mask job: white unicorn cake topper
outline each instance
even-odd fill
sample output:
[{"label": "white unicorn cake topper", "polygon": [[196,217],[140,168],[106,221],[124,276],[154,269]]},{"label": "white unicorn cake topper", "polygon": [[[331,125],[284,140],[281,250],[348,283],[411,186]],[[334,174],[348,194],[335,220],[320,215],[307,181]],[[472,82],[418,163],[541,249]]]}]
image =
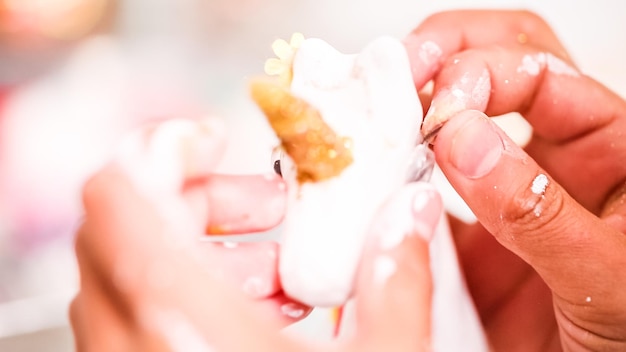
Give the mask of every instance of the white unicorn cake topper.
[{"label": "white unicorn cake topper", "polygon": [[[263,111],[281,143],[280,171],[288,185],[288,208],[283,224],[283,238],[279,268],[283,288],[289,296],[312,306],[332,307],[342,305],[350,298],[368,227],[377,210],[390,194],[407,182],[428,180],[434,164],[432,153],[423,141],[420,131],[423,115],[422,107],[412,80],[411,67],[405,47],[399,40],[389,37],[378,38],[365,47],[359,54],[349,55],[340,53],[321,39],[305,39],[295,34],[290,43],[279,41],[272,46],[280,59],[270,59],[266,65],[266,72],[279,75],[279,79],[258,79],[251,82],[252,96]],[[443,350],[481,351],[486,349],[479,322],[463,283],[449,231],[443,226],[443,235],[437,234],[430,246],[440,252],[433,255],[433,269],[446,271],[443,280],[434,275],[434,282],[444,289],[435,288],[433,306],[433,347]],[[444,338],[446,331],[462,344],[455,345]],[[439,319],[437,314],[447,314],[449,318]]]}]

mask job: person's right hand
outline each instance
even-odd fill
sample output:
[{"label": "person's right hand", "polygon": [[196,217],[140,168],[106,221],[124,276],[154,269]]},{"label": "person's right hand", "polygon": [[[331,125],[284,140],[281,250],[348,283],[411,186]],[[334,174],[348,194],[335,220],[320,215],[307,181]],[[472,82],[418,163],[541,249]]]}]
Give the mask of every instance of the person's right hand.
[{"label": "person's right hand", "polygon": [[[455,222],[453,229],[466,278],[491,344],[495,350],[514,351],[621,351],[626,350],[626,224],[626,101],[579,71],[548,25],[536,15],[517,11],[455,11],[435,15],[423,22],[405,41],[411,57],[417,89],[434,79],[433,99],[422,130],[427,133],[441,127],[434,143],[436,158],[447,178],[472,209],[481,224],[471,226]],[[525,150],[520,148],[486,117],[517,111],[533,126],[533,135]]]}]

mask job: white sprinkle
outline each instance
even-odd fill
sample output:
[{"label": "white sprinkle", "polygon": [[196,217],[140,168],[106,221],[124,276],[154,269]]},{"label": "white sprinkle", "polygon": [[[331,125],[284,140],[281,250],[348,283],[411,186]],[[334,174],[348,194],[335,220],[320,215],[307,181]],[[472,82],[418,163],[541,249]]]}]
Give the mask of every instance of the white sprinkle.
[{"label": "white sprinkle", "polygon": [[381,256],[375,259],[374,266],[374,283],[381,285],[385,283],[391,275],[393,275],[396,271],[397,267],[396,263],[391,257],[387,256]]},{"label": "white sprinkle", "polygon": [[283,305],[282,305],[280,309],[283,314],[291,318],[296,319],[302,317],[305,311],[302,307],[294,303],[287,303]]},{"label": "white sprinkle", "polygon": [[589,296],[587,296],[585,300],[588,304],[589,303],[591,302],[591,297]]},{"label": "white sprinkle", "polygon": [[460,61],[460,59],[454,59],[453,62],[453,64],[458,64]]},{"label": "white sprinkle", "polygon": [[541,195],[545,194],[546,189],[549,183],[549,181],[548,177],[544,174],[539,174],[533,181],[531,188],[532,192],[537,195]]}]

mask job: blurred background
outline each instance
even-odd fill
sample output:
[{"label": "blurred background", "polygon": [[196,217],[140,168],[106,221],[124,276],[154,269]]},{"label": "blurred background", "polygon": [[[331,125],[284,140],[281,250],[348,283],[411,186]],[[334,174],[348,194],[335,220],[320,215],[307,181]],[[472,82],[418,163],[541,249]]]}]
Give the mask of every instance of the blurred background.
[{"label": "blurred background", "polygon": [[626,20],[626,3],[612,0],[577,1],[556,0],[550,1],[373,0],[0,0],[0,351],[73,351],[73,343],[67,320],[67,306],[77,288],[77,275],[72,250],[72,237],[80,218],[80,189],[82,182],[108,158],[121,135],[138,124],[178,116],[194,118],[210,115],[223,117],[229,127],[231,142],[220,170],[230,172],[270,171],[270,151],[275,142],[265,123],[248,99],[246,88],[247,77],[261,73],[265,59],[272,56],[270,45],[275,38],[288,38],[294,31],[325,39],[343,52],[357,51],[374,37],[385,34],[402,37],[428,15],[441,10],[456,8],[523,8],[538,12],[551,24],[583,71],[626,97]]}]

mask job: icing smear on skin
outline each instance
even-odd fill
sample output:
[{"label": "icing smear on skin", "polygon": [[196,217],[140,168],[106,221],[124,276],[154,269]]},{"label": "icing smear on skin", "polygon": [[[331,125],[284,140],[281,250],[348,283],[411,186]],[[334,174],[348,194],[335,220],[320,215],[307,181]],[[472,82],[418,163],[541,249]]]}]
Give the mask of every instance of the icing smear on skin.
[{"label": "icing smear on skin", "polygon": [[[543,198],[550,180],[548,178],[545,174],[539,174],[533,181],[531,186],[531,190],[533,194],[540,196]],[[541,204],[537,204],[534,208],[534,214],[536,217],[540,217],[542,212],[542,208]]]},{"label": "icing smear on skin", "polygon": [[549,183],[549,181],[548,177],[544,174],[539,174],[533,181],[531,186],[531,190],[534,194],[539,195],[544,195],[547,187]]},{"label": "icing smear on skin", "polygon": [[437,62],[441,57],[443,53],[441,47],[434,42],[430,41],[426,41],[421,44],[418,56],[422,62],[426,65],[431,65]]},{"label": "icing smear on skin", "polygon": [[518,73],[525,73],[532,76],[536,76],[540,74],[542,69],[545,68],[554,74],[575,77],[579,77],[580,73],[574,68],[566,62],[550,53],[538,53],[533,55],[529,54],[523,56],[520,66],[516,69]]}]

